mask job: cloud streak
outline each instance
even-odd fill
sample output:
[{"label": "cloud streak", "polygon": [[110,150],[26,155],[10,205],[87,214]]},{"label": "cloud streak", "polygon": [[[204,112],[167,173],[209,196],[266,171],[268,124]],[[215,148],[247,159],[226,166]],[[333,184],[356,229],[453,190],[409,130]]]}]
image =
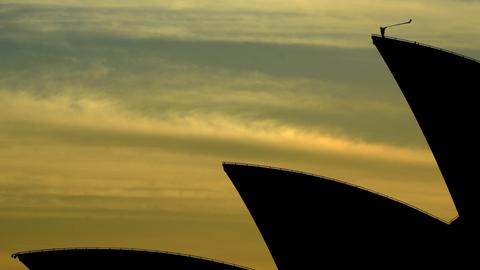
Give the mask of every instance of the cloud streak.
[{"label": "cloud streak", "polygon": [[[135,146],[147,145],[154,146],[158,140],[158,146],[162,146],[162,139],[157,140],[154,138],[182,138],[189,139],[202,138],[211,141],[234,141],[257,145],[262,145],[280,149],[304,151],[313,153],[326,151],[337,154],[382,160],[390,160],[398,162],[434,164],[431,154],[424,150],[417,150],[373,143],[369,143],[343,138],[335,138],[326,134],[304,131],[294,127],[279,124],[269,119],[250,121],[233,116],[219,115],[215,113],[194,112],[186,113],[167,112],[158,120],[140,116],[131,115],[121,110],[109,101],[83,97],[79,99],[73,98],[68,95],[37,99],[24,94],[16,95],[3,95],[2,100],[8,100],[8,104],[2,104],[2,111],[5,121],[13,121],[18,120],[24,128],[32,127],[37,130],[34,136],[47,138],[51,136],[57,140],[75,140],[75,132],[81,136],[84,132],[85,140],[94,143],[95,139],[90,140],[88,133],[92,132],[100,144],[122,144],[133,138],[130,143]],[[227,103],[234,99],[241,104],[255,102],[253,98],[248,95],[244,96],[234,94],[234,96],[223,95],[220,99]],[[169,96],[174,100],[185,100],[177,96]],[[197,96],[189,96],[188,99],[199,101]],[[18,127],[14,122],[11,132],[15,132]],[[116,134],[125,140],[115,140]],[[27,130],[20,129],[23,134],[28,134]],[[262,99],[256,94],[255,99]],[[67,132],[71,136],[63,136]],[[275,98],[268,100],[275,102]],[[74,132],[68,132],[69,128]],[[8,131],[8,127],[3,129]]]},{"label": "cloud streak", "polygon": [[[377,164],[400,166],[429,169],[436,166],[431,153],[427,150],[363,142],[351,139],[334,137],[316,132],[310,132],[283,125],[279,125],[270,120],[261,120],[246,122],[240,118],[193,112],[192,114],[174,114],[168,113],[159,118],[153,118],[129,113],[122,110],[109,101],[89,98],[84,96],[80,99],[65,95],[46,98],[35,98],[27,94],[4,94],[1,100],[8,100],[8,104],[2,104],[2,141],[10,147],[3,154],[4,173],[2,183],[9,183],[8,168],[14,171],[26,166],[31,168],[22,176],[14,175],[11,181],[16,182],[19,176],[23,182],[42,171],[48,173],[57,172],[44,178],[40,175],[40,189],[48,196],[49,192],[48,181],[53,181],[51,185],[59,185],[69,173],[78,174],[66,190],[52,191],[52,195],[63,193],[69,196],[77,196],[79,192],[87,196],[124,196],[128,198],[139,196],[163,198],[176,195],[181,199],[189,199],[188,193],[163,186],[163,191],[148,193],[138,191],[145,183],[135,173],[142,175],[156,175],[155,170],[141,171],[144,166],[139,163],[134,163],[124,169],[133,168],[131,179],[108,169],[116,163],[105,162],[100,166],[104,172],[98,175],[84,172],[80,168],[91,168],[95,171],[95,163],[88,151],[97,152],[102,149],[126,149],[131,152],[160,153],[157,160],[169,160],[176,155],[180,157],[177,163],[170,161],[169,177],[176,176],[183,166],[182,156],[200,160],[205,159],[217,163],[215,170],[219,169],[220,161],[227,159],[261,160],[284,163],[282,156],[307,157],[321,164],[325,158],[338,159],[339,165],[345,160],[345,167],[349,160],[361,159],[370,166]],[[15,158],[28,153],[29,149],[38,149],[40,155],[46,154],[54,160],[45,163],[27,159],[23,160]],[[221,189],[211,193],[200,192],[202,198],[229,199],[218,194],[225,190]],[[61,157],[65,151],[73,151],[58,165],[47,165]],[[200,187],[206,190],[213,188],[210,181],[204,181]],[[83,186],[87,181],[77,182],[84,177],[92,178],[91,186]],[[112,179],[99,186],[94,182],[103,178]],[[139,186],[133,185],[121,186],[135,179],[139,181]],[[85,149],[84,158],[74,149]],[[106,159],[114,158],[116,154],[109,155],[108,151],[104,154]],[[110,181],[114,181],[117,188],[112,188]],[[194,179],[184,179],[185,185]],[[211,176],[217,180],[219,173]],[[126,160],[122,158],[119,162],[123,164]],[[11,147],[20,143],[21,147]],[[37,163],[40,167],[29,165]]]},{"label": "cloud streak", "polygon": [[[60,2],[54,1],[26,1],[21,4],[12,4],[7,1],[3,5],[4,23],[13,27],[41,32],[64,31],[111,33],[138,38],[165,37],[184,40],[215,40],[220,41],[284,43],[291,44],[312,44],[345,47],[370,47],[368,34],[377,31],[379,25],[392,23],[410,18],[415,18],[415,24],[407,28],[391,29],[390,33],[443,46],[465,48],[477,48],[480,41],[474,38],[478,30],[476,15],[480,9],[480,3],[472,1],[390,1],[386,2],[370,1],[286,1],[243,1],[239,3],[232,1],[163,1],[159,3],[155,1],[149,1],[138,3],[119,2],[75,1]],[[17,16],[7,16],[13,13]]]}]

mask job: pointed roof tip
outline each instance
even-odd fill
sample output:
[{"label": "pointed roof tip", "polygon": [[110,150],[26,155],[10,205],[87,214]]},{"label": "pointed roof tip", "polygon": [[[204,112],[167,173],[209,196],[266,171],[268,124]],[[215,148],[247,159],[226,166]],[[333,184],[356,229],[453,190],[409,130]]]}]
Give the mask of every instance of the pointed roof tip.
[{"label": "pointed roof tip", "polygon": [[229,167],[235,164],[232,162],[223,161],[222,163],[222,167],[225,169],[227,167]]},{"label": "pointed roof tip", "polygon": [[223,160],[222,165],[224,168],[231,167],[249,166],[262,166],[260,165],[252,164],[248,163],[236,162],[228,161],[224,161]]},{"label": "pointed roof tip", "polygon": [[239,164],[234,162],[229,162],[223,161],[222,164],[223,169],[226,174],[230,177],[230,173],[231,173],[233,168],[239,166]]},{"label": "pointed roof tip", "polygon": [[389,40],[392,39],[387,37],[383,37],[381,36],[376,34],[372,34],[371,36],[372,42],[375,46],[376,45],[380,43],[386,41],[384,40]]},{"label": "pointed roof tip", "polygon": [[376,40],[380,41],[381,40],[397,40],[401,41],[402,40],[401,38],[397,38],[392,36],[382,36],[378,34],[372,33],[371,36],[372,40]]}]

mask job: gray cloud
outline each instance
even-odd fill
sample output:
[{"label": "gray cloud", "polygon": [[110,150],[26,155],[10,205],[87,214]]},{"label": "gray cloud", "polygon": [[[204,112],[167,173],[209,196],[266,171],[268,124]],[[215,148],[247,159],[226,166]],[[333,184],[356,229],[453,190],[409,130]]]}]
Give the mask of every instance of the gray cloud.
[{"label": "gray cloud", "polygon": [[[237,3],[230,1],[162,1],[162,3],[147,2],[137,3],[88,2],[69,1],[61,3],[57,1],[25,1],[21,4],[3,3],[0,19],[3,25],[13,28],[36,31],[41,33],[58,32],[108,33],[137,38],[165,37],[169,39],[194,40],[240,41],[301,44],[320,44],[341,47],[369,47],[368,33],[377,31],[379,25],[392,23],[408,18],[415,18],[415,25],[404,28],[391,29],[390,33],[443,46],[463,48],[476,48],[480,42],[474,35],[478,30],[476,18],[480,6],[477,2],[455,1],[395,1],[381,2],[369,0],[361,1],[344,1],[340,2],[308,1],[295,2],[287,1],[244,1]],[[16,38],[22,37],[23,33],[15,33]]]},{"label": "gray cloud", "polygon": [[[106,96],[128,109],[154,117],[160,117],[169,112],[184,114],[195,112],[224,113],[250,121],[257,119],[271,119],[280,123],[315,130],[334,132],[367,140],[389,143],[424,145],[418,134],[418,128],[395,85],[376,52],[371,49],[347,49],[298,45],[282,45],[250,43],[174,41],[160,39],[134,40],[109,36],[73,34],[47,34],[44,39],[25,42],[5,40],[1,43],[2,62],[0,69],[3,73],[2,81],[3,89],[13,91],[30,91],[37,97],[53,95],[68,91],[76,96],[89,95]],[[265,100],[253,99],[245,100],[246,95],[263,96]],[[401,130],[395,130],[390,127],[391,123],[402,124]],[[239,96],[237,100],[230,97]]]}]

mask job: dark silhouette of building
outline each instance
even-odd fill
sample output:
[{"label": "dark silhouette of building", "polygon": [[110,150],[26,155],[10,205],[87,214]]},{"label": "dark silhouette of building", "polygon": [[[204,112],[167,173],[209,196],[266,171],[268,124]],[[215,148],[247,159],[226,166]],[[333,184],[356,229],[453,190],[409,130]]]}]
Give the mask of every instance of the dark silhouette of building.
[{"label": "dark silhouette of building", "polygon": [[310,269],[325,265],[340,268],[351,266],[384,269],[403,266],[408,268],[426,266],[431,268],[454,264],[460,268],[468,264],[478,265],[476,257],[469,248],[478,244],[479,184],[475,173],[478,147],[476,126],[477,120],[476,98],[480,75],[480,64],[476,61],[454,53],[411,42],[373,35],[373,41],[387,64],[416,116],[441,170],[459,213],[459,217],[449,224],[411,206],[381,194],[337,180],[295,171],[246,164],[224,163],[223,167],[245,203],[261,233],[279,270],[292,269]]},{"label": "dark silhouette of building", "polygon": [[473,228],[479,226],[480,200],[478,192],[480,187],[480,183],[476,169],[478,162],[476,155],[479,148],[478,115],[478,94],[480,78],[480,63],[475,60],[455,53],[408,41],[391,38],[384,38],[374,35],[372,40],[388,66],[411,108],[424,134],[441,171],[459,214],[459,218],[452,225]]},{"label": "dark silhouette of building", "polygon": [[245,270],[246,268],[235,265],[198,257],[174,253],[146,250],[107,248],[73,248],[71,249],[54,249],[23,252],[13,254],[12,257],[17,258],[30,270],[106,270],[110,269],[115,270],[157,269],[180,270]]},{"label": "dark silhouette of building", "polygon": [[424,254],[424,250],[442,254],[441,243],[449,241],[448,224],[404,203],[374,192],[336,180],[304,173],[276,168],[234,163],[223,163],[224,168],[249,210],[265,241],[279,270],[290,269],[307,269],[320,263],[326,265],[335,265],[339,269],[354,265],[358,266],[381,267],[385,261],[394,261],[399,259],[399,254],[410,253],[409,259],[419,260],[435,259],[428,254]]}]

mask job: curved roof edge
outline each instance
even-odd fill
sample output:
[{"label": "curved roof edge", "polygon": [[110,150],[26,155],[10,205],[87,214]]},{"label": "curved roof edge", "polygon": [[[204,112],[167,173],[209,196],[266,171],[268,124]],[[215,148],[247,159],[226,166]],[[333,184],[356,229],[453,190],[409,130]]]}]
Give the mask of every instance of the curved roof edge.
[{"label": "curved roof edge", "polygon": [[131,248],[111,247],[72,247],[70,248],[60,248],[38,249],[34,250],[24,251],[17,252],[12,254],[11,257],[15,259],[20,256],[27,254],[47,252],[64,251],[87,250],[91,250],[114,251],[130,251],[137,252],[154,253],[185,257],[206,261],[227,265],[247,270],[253,270],[255,269],[243,266],[232,263],[222,261],[204,257],[182,253],[167,251],[156,250],[144,249]]},{"label": "curved roof edge", "polygon": [[383,37],[377,34],[373,34],[371,35],[372,39],[376,38],[379,39],[383,39],[395,41],[402,42],[427,48],[435,50],[453,55],[462,58],[475,62],[480,64],[480,61],[472,57],[467,56],[450,50],[430,45],[422,43],[415,41],[405,39],[394,37],[386,37],[388,36]]},{"label": "curved roof edge", "polygon": [[238,166],[255,167],[276,170],[294,173],[306,175],[311,176],[329,181],[331,181],[350,186],[367,192],[372,193],[409,207],[442,222],[446,224],[450,224],[454,221],[459,217],[458,215],[449,220],[445,220],[428,212],[413,205],[396,198],[390,196],[367,188],[344,181],[329,177],[323,176],[322,175],[295,170],[278,167],[257,164],[237,162],[222,162],[222,166],[229,165]]}]

